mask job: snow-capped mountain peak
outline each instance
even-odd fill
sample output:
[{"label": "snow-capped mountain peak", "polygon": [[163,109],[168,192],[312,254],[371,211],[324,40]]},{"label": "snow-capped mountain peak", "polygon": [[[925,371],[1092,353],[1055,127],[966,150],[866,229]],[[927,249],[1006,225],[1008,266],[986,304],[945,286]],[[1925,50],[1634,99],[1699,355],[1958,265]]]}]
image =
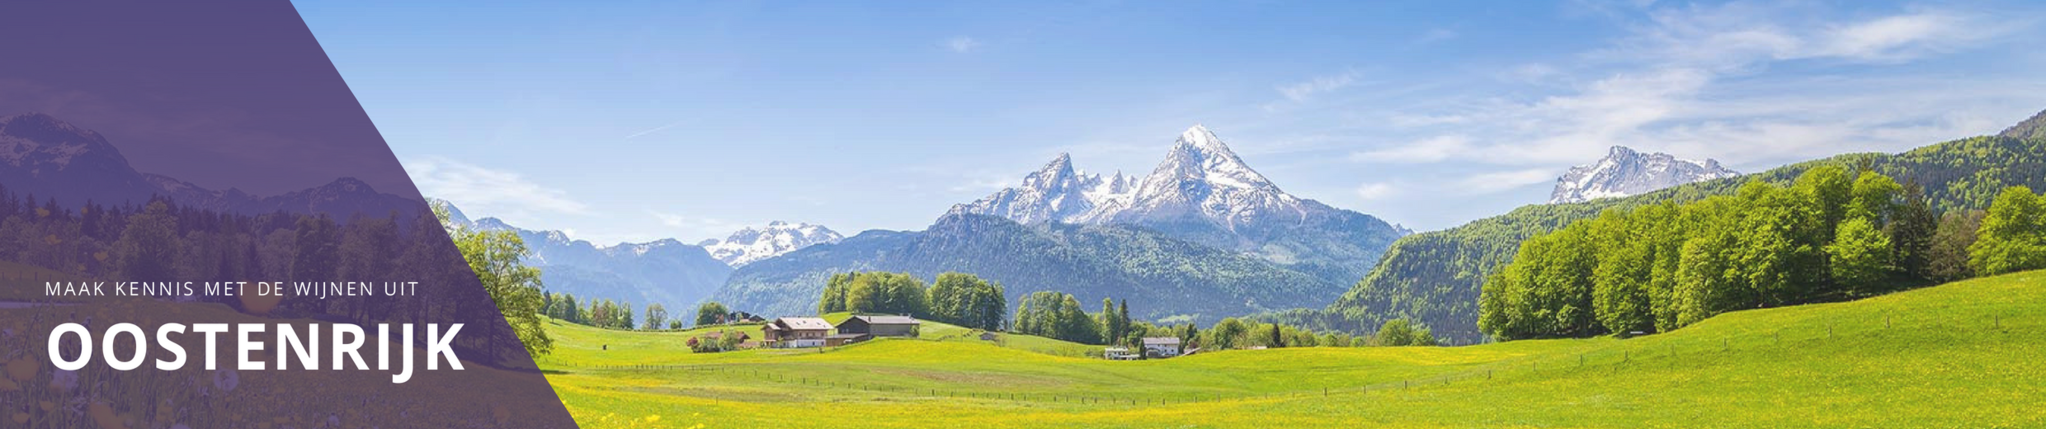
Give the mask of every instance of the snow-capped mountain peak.
[{"label": "snow-capped mountain peak", "polygon": [[1245,189],[1267,189],[1277,193],[1277,188],[1266,178],[1251,168],[1212,132],[1204,126],[1196,125],[1182,133],[1165,159],[1143,183],[1147,194],[1170,191],[1166,188],[1181,182],[1191,180],[1227,187]]},{"label": "snow-capped mountain peak", "polygon": [[1683,184],[1736,176],[1741,174],[1723,167],[1715,160],[1709,159],[1702,162],[1679,158],[1665,153],[1644,154],[1623,146],[1612,146],[1604,158],[1592,164],[1573,167],[1558,180],[1549,203],[1569,203],[1589,201],[1594,199],[1635,195]]},{"label": "snow-capped mountain peak", "polygon": [[747,227],[733,233],[723,240],[711,239],[699,244],[715,258],[735,268],[752,262],[777,256],[813,245],[839,242],[845,237],[824,226],[805,223],[793,223],[782,221],[774,221],[762,228]]},{"label": "snow-capped mountain peak", "polygon": [[1268,179],[1250,167],[1212,131],[1200,124],[1182,131],[1162,161],[1149,175],[1140,179],[1117,173],[1109,177],[1073,169],[1070,155],[1061,154],[1043,168],[1027,176],[1020,187],[1006,188],[980,200],[956,206],[950,212],[1000,216],[1025,223],[1050,221],[1085,224],[1120,222],[1140,223],[1161,218],[1199,218],[1227,229],[1275,214],[1297,220],[1314,206],[1325,207],[1284,193]]}]

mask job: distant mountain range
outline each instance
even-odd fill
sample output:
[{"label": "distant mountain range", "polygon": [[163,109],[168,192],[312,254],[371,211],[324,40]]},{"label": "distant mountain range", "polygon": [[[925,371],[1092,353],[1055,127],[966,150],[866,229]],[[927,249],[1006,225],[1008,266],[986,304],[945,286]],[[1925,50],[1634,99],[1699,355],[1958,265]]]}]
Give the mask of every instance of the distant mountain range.
[{"label": "distant mountain range", "polygon": [[446,201],[440,201],[449,212],[451,223],[484,230],[509,231],[519,235],[531,253],[524,262],[542,269],[542,281],[548,292],[573,294],[581,300],[602,299],[632,303],[636,310],[644,309],[647,304],[660,303],[676,318],[693,314],[695,306],[725,284],[735,267],[817,244],[834,243],[842,239],[836,232],[822,226],[803,223],[773,222],[766,226],[744,228],[721,240],[707,240],[699,244],[689,244],[673,239],[603,246],[569,237],[564,231],[525,229],[492,217],[471,220],[460,208]]},{"label": "distant mountain range", "polygon": [[711,256],[733,267],[739,267],[755,261],[774,257],[806,247],[818,244],[835,243],[845,238],[838,233],[824,226],[805,223],[790,223],[782,221],[774,221],[761,228],[747,227],[733,233],[724,239],[706,240],[697,244],[710,252]]},{"label": "distant mountain range", "polygon": [[1180,317],[1207,320],[1265,310],[1321,305],[1368,270],[1391,242],[1410,232],[1376,218],[1287,194],[1245,163],[1207,128],[1198,125],[1183,132],[1154,171],[1143,178],[1085,173],[1074,168],[1070,156],[1063,154],[1024,178],[1022,186],[1000,190],[987,197],[954,207],[924,232],[869,231],[833,244],[817,245],[741,267],[713,298],[739,309],[777,315],[810,313],[827,277],[833,273],[862,270],[903,271],[928,278],[945,271],[970,272],[1003,283],[1012,299],[1035,291],[1052,290],[1075,294],[1084,299],[1129,298],[1133,313],[1148,319]]},{"label": "distant mountain range", "polygon": [[584,301],[600,298],[632,303],[637,312],[649,304],[658,303],[668,308],[671,315],[680,315],[694,311],[694,305],[722,285],[733,270],[730,266],[714,258],[704,248],[671,239],[599,247],[587,241],[573,239],[561,231],[542,231],[519,228],[492,217],[471,220],[454,204],[442,202],[449,211],[451,223],[486,230],[509,231],[518,235],[531,252],[524,262],[541,269],[543,286],[551,293],[569,293]]},{"label": "distant mountain range", "polygon": [[1721,167],[1717,161],[1709,159],[1702,162],[1681,159],[1665,153],[1642,154],[1624,146],[1612,146],[1607,156],[1595,163],[1573,167],[1556,182],[1549,204],[1582,202],[1598,199],[1636,195],[1678,185],[1741,175],[1740,173]]},{"label": "distant mountain range", "polygon": [[378,192],[356,178],[343,177],[325,185],[268,197],[254,196],[233,188],[222,191],[211,190],[168,176],[136,172],[126,157],[99,133],[72,125],[47,114],[31,113],[0,118],[0,182],[17,194],[34,194],[40,199],[57,201],[61,206],[74,207],[89,201],[100,204],[143,204],[153,197],[166,197],[180,205],[224,213],[253,214],[280,212],[330,215],[342,220],[357,214],[381,217],[395,211],[404,216],[422,212],[419,200]]}]

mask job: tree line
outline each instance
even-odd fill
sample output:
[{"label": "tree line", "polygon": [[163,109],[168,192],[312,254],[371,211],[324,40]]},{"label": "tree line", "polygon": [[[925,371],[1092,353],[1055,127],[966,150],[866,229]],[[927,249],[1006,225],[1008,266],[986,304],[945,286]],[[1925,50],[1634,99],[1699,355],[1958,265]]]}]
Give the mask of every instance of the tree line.
[{"label": "tree line", "polygon": [[1019,305],[1014,321],[1014,332],[1086,344],[1126,346],[1133,350],[1142,348],[1142,338],[1178,338],[1184,347],[1208,350],[1223,350],[1248,348],[1401,346],[1436,345],[1436,340],[1427,328],[1403,319],[1388,320],[1374,335],[1356,336],[1338,331],[1318,332],[1282,323],[1267,323],[1239,318],[1224,318],[1205,331],[1190,323],[1162,325],[1133,320],[1129,317],[1127,301],[1103,300],[1101,312],[1089,314],[1085,312],[1079,300],[1071,295],[1052,291],[1039,291],[1026,296]]},{"label": "tree line", "polygon": [[835,273],[827,281],[817,307],[820,314],[847,312],[859,314],[902,314],[977,329],[996,331],[1002,330],[1007,304],[1005,292],[1000,283],[987,281],[971,274],[949,272],[938,275],[935,282],[927,287],[921,279],[906,273],[871,272]]},{"label": "tree line", "polygon": [[1501,340],[1663,332],[1686,326],[1726,311],[1853,299],[1970,277],[2040,267],[2040,199],[2021,187],[2010,188],[1995,200],[1988,212],[1956,210],[1938,214],[1919,185],[1902,183],[1865,168],[1856,174],[1836,165],[1811,167],[1786,186],[1760,180],[1749,180],[1734,193],[1683,203],[1668,202],[1613,209],[1522,242],[1513,260],[1484,280],[1479,302],[1479,327]]}]

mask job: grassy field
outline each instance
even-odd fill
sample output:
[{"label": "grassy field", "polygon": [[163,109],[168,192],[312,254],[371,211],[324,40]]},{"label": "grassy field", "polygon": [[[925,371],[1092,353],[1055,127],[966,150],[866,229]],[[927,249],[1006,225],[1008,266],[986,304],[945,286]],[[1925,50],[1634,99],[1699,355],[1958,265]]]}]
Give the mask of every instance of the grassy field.
[{"label": "grassy field", "polygon": [[829,350],[763,350],[691,355],[682,341],[699,332],[639,333],[553,325],[557,352],[541,361],[557,391],[584,427],[1129,427],[1781,427],[2046,427],[2046,369],[2046,271],[1963,282],[1855,302],[1729,313],[1673,333],[1638,338],[1526,341],[1453,348],[1306,348],[1219,352],[1168,360],[1117,362],[1060,355],[1086,346],[1033,337],[1009,336],[1001,345],[980,341],[963,328],[929,324],[920,339],[888,339]]}]

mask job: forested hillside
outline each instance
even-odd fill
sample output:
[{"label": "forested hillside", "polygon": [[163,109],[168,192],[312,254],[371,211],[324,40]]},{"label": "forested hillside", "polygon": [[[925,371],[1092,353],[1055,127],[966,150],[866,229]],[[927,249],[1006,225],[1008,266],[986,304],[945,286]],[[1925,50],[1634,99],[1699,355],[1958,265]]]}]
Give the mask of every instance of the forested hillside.
[{"label": "forested hillside", "polygon": [[817,311],[816,300],[833,274],[857,271],[903,272],[928,280],[943,272],[969,272],[1004,285],[1010,302],[1037,291],[1058,291],[1088,300],[1112,297],[1130,299],[1132,314],[1141,319],[1198,319],[1207,323],[1226,316],[1328,303],[1343,290],[1341,285],[1252,256],[1175,239],[1151,230],[1121,225],[1022,224],[994,216],[954,214],[940,219],[924,232],[869,231],[835,244],[818,245],[742,267],[712,299],[736,308],[768,315],[801,315]]},{"label": "forested hillside", "polygon": [[1920,183],[1935,212],[1986,208],[1999,191],[2014,184],[2046,189],[2046,137],[2036,130],[2046,112],[1999,135],[1969,138],[1928,146],[1900,154],[1849,154],[1786,166],[1746,176],[1685,185],[1637,196],[1570,204],[1525,206],[1505,215],[1479,220],[1451,229],[1408,236],[1396,242],[1379,265],[1334,304],[1323,310],[1296,310],[1263,317],[1312,327],[1360,331],[1391,318],[1409,318],[1431,326],[1439,337],[1452,342],[1470,342],[1481,338],[1477,325],[1480,283],[1511,259],[1522,240],[1558,229],[1572,221],[1590,218],[1608,208],[1628,208],[1652,203],[1696,201],[1713,195],[1731,195],[1747,180],[1758,179],[1783,185],[1812,168],[1826,165],[1869,169],[1905,183]]}]

